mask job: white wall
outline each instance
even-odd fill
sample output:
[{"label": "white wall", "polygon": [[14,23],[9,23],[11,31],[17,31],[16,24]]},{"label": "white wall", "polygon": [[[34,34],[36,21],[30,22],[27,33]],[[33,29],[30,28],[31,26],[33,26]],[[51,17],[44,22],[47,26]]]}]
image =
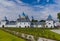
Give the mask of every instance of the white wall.
[{"label": "white wall", "polygon": [[2,25],[0,23],[0,28],[2,28]]},{"label": "white wall", "polygon": [[42,25],[38,25],[38,28],[44,27]]},{"label": "white wall", "polygon": [[60,26],[60,23],[58,22],[54,23],[55,26]]},{"label": "white wall", "polygon": [[6,21],[1,21],[1,25],[5,25],[6,23]]},{"label": "white wall", "polygon": [[[25,28],[25,26],[28,27],[28,26],[31,27],[31,23],[29,22],[18,22],[16,25],[5,25],[6,23],[5,21],[2,21],[0,26],[1,28],[3,24],[4,25],[6,26],[4,27],[20,27]],[[47,28],[51,28],[51,25],[54,29],[54,26],[53,21],[46,21],[46,25],[44,25],[49,27]],[[33,27],[38,27],[39,28],[44,26],[41,25],[33,25]],[[50,23],[50,24],[49,25],[49,23]]]},{"label": "white wall", "polygon": [[41,25],[33,25],[34,29],[35,27],[40,28],[43,26]]},{"label": "white wall", "polygon": [[15,25],[5,25],[5,27],[18,27]]},{"label": "white wall", "polygon": [[29,25],[29,28],[31,23],[29,22],[19,22],[18,24],[17,22],[17,27],[19,27],[19,26],[23,28],[25,28],[25,26],[28,27]]},{"label": "white wall", "polygon": [[0,23],[0,27],[2,27],[4,25],[5,27],[6,21],[1,21]]},{"label": "white wall", "polygon": [[54,24],[53,21],[46,21],[46,25],[48,28],[52,28],[50,27],[54,28]]}]

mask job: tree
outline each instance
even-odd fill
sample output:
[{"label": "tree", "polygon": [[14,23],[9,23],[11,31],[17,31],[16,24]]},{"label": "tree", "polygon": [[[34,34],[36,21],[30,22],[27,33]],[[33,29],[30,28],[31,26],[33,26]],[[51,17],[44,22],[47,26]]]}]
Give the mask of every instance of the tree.
[{"label": "tree", "polygon": [[59,17],[57,17],[59,20],[60,23],[60,12],[56,15]]},{"label": "tree", "polygon": [[38,22],[38,20],[35,20],[33,18],[31,22]]},{"label": "tree", "polygon": [[40,22],[45,22],[45,20],[41,20]]},{"label": "tree", "polygon": [[33,16],[31,16],[32,18],[31,22],[38,22],[38,20],[35,20]]}]

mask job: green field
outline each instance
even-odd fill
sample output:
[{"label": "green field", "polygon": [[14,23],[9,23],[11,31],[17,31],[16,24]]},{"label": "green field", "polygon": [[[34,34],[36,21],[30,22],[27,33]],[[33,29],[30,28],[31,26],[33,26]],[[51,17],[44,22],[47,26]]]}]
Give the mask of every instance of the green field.
[{"label": "green field", "polygon": [[8,33],[3,31],[3,30],[0,29],[0,41],[25,41],[25,40],[17,37]]},{"label": "green field", "polygon": [[35,38],[39,37],[43,37],[56,40],[59,41],[60,41],[60,34],[55,33],[51,31],[49,30],[51,29],[39,28],[4,28],[7,29],[14,31],[17,31],[21,33],[23,33],[30,34],[35,36]]}]

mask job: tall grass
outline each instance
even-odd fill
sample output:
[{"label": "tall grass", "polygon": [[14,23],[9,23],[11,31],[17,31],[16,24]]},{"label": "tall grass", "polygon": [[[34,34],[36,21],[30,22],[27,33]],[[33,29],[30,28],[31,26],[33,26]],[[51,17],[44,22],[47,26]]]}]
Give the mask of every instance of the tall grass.
[{"label": "tall grass", "polygon": [[50,31],[50,29],[44,28],[4,28],[6,29],[13,30],[11,31],[16,31],[22,33],[30,34],[34,36],[36,37],[34,38],[39,37],[43,37],[56,40],[60,41],[60,34],[58,34],[54,32]]}]

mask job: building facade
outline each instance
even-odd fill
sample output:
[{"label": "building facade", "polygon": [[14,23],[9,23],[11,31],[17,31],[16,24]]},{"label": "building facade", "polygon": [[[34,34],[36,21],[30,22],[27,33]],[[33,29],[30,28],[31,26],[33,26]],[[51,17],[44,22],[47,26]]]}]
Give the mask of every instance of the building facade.
[{"label": "building facade", "polygon": [[29,15],[26,15],[23,11],[22,16],[20,14],[19,17],[16,21],[9,21],[6,16],[5,19],[1,21],[0,22],[0,27],[15,27],[19,28],[19,27],[24,28],[27,27],[25,28],[30,27],[36,28],[34,27],[41,28],[54,28],[54,20],[53,20],[51,15],[50,14],[46,20],[46,22],[31,22],[28,16]]},{"label": "building facade", "polygon": [[53,20],[51,15],[50,14],[46,20],[46,25],[45,26],[49,28],[54,28],[54,20]]}]

